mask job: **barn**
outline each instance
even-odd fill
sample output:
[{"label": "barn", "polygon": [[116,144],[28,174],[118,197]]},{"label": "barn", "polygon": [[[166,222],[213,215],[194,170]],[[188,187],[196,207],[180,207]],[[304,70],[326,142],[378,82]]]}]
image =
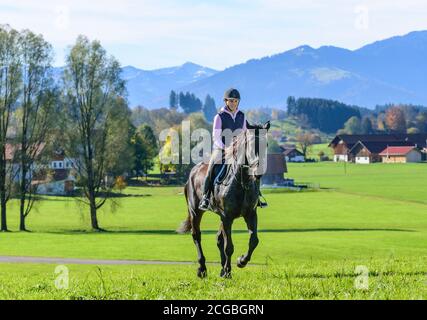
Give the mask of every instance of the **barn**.
[{"label": "barn", "polygon": [[266,172],[262,177],[261,183],[265,185],[272,185],[276,184],[279,185],[285,183],[284,175],[287,171],[286,161],[282,153],[276,154],[267,154],[267,168]]},{"label": "barn", "polygon": [[[377,155],[388,146],[416,146],[419,148],[427,148],[427,133],[421,134],[402,134],[392,133],[390,134],[381,134],[359,135],[349,135],[345,134],[336,136],[329,145],[333,150],[334,154],[334,161],[356,162],[357,155],[361,150],[361,143],[368,148],[361,153],[358,158],[359,163],[363,162],[364,163],[369,160],[369,162],[381,161],[381,157]],[[369,144],[371,148],[368,147]],[[382,147],[379,151],[378,149]]]},{"label": "barn", "polygon": [[405,163],[422,162],[422,155],[421,151],[414,146],[404,146],[398,147],[392,146],[388,147],[381,152],[380,155],[382,158],[382,162],[387,163]]}]

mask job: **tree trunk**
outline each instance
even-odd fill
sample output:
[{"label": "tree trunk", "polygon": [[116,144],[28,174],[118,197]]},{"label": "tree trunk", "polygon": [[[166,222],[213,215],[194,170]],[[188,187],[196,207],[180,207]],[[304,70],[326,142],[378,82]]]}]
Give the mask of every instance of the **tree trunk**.
[{"label": "tree trunk", "polygon": [[21,165],[22,167],[21,172],[20,193],[20,225],[19,230],[22,231],[26,231],[25,222],[25,206],[26,186],[26,177],[27,171],[24,169],[26,164],[22,161]]},{"label": "tree trunk", "polygon": [[1,229],[0,231],[4,232],[8,231],[7,225],[6,212],[6,197],[5,192],[6,191],[2,190],[0,192],[1,193],[0,197],[1,207]]},{"label": "tree trunk", "polygon": [[7,213],[6,202],[7,204],[6,195],[6,170],[5,163],[1,163],[0,168],[0,197],[1,217],[1,229],[0,231],[5,232],[9,231],[8,230],[7,225],[7,216],[6,218]]},{"label": "tree trunk", "polygon": [[97,217],[97,210],[95,202],[95,197],[93,196],[91,196],[89,200],[90,202],[90,208],[91,224],[93,229],[98,231],[102,229],[99,228]]},{"label": "tree trunk", "polygon": [[19,230],[22,231],[28,231],[26,230],[25,221],[25,195],[22,195],[21,193],[20,206],[20,225]]}]

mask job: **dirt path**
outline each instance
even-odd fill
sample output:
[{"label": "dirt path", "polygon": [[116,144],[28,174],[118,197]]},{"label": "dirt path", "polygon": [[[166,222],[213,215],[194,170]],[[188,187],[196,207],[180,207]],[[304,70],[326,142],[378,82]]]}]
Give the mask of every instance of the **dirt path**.
[{"label": "dirt path", "polygon": [[[192,265],[196,262],[161,261],[139,260],[110,260],[88,259],[66,258],[58,258],[36,257],[10,256],[0,256],[0,263],[30,263],[53,264],[67,264],[90,265]],[[216,264],[215,262],[210,264]]]}]

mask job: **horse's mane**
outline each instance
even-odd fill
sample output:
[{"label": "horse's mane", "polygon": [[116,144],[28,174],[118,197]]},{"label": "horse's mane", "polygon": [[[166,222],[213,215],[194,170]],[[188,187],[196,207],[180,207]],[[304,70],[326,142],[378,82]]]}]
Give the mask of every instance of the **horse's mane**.
[{"label": "horse's mane", "polygon": [[241,131],[237,136],[233,137],[233,140],[231,144],[225,148],[224,154],[226,159],[230,159],[229,158],[233,159],[233,162],[235,162],[235,152],[240,149],[240,147],[246,140],[246,131]]},{"label": "horse's mane", "polygon": [[[241,145],[245,143],[247,138],[246,135],[247,131],[243,131],[234,137],[232,142],[229,146],[225,148],[224,153],[226,159],[229,159],[230,156],[232,160],[233,158],[233,164],[237,160],[234,154],[238,151],[236,150],[241,150]],[[247,129],[254,130],[264,129],[263,128],[263,126],[258,124],[254,124],[254,125],[247,123]]]}]

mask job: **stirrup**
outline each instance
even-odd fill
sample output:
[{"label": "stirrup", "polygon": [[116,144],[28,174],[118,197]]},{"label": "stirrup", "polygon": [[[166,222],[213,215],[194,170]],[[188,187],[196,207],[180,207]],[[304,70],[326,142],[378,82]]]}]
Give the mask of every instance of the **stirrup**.
[{"label": "stirrup", "polygon": [[265,202],[261,201],[261,199],[258,199],[258,204],[257,206],[261,208],[265,208],[268,207],[268,203],[264,200],[266,199],[262,196],[261,196],[262,198]]},{"label": "stirrup", "polygon": [[268,203],[260,201],[258,203],[258,207],[263,208],[264,208],[268,207]]}]

